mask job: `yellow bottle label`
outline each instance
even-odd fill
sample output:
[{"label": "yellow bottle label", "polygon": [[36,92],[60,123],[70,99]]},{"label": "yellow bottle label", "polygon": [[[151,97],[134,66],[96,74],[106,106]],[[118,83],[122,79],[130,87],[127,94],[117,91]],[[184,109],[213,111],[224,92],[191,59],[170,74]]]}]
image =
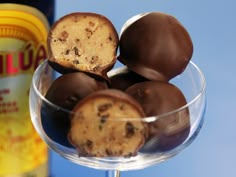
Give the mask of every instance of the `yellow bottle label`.
[{"label": "yellow bottle label", "polygon": [[31,123],[29,111],[29,90],[33,73],[37,66],[47,57],[46,42],[48,27],[46,21],[41,18],[45,18],[40,12],[33,8],[21,5],[5,4],[0,4],[0,177],[44,177],[48,176],[48,150],[47,146],[38,135]]}]

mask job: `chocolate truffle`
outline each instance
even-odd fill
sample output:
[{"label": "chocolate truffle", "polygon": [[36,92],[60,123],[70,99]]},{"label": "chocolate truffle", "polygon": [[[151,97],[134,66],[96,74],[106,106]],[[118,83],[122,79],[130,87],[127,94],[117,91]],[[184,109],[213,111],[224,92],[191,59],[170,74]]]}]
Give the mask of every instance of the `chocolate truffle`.
[{"label": "chocolate truffle", "polygon": [[130,86],[136,83],[137,83],[149,80],[132,71],[125,67],[121,68],[119,68],[111,71],[110,73],[109,71],[110,88],[116,89],[124,91]]},{"label": "chocolate truffle", "polygon": [[70,127],[69,113],[73,108],[75,104],[88,95],[95,91],[107,88],[106,82],[96,80],[92,78],[84,73],[80,72],[76,72],[74,73],[66,74],[61,76],[54,81],[47,92],[45,97],[48,101],[44,101],[41,109],[42,119],[42,124],[45,131],[48,136],[53,140],[60,144],[67,146],[71,146],[67,139],[67,135]]},{"label": "chocolate truffle", "polygon": [[188,107],[184,107],[187,103],[185,98],[182,92],[174,85],[166,82],[156,81],[148,81],[146,82],[138,83],[128,88],[126,92],[136,99],[142,106],[146,115],[148,116],[156,116],[157,120],[149,123],[149,137],[142,150],[146,152],[171,150],[181,144],[188,136],[190,129],[190,117]]},{"label": "chocolate truffle", "polygon": [[142,120],[145,115],[140,105],[130,96],[124,92],[113,89],[105,89],[107,90],[98,91],[91,94],[79,102],[74,108],[71,117],[71,126],[68,138],[78,151],[79,156],[108,157],[116,157],[120,156],[125,157],[135,156],[145,141],[147,134],[146,124]]},{"label": "chocolate truffle", "polygon": [[192,41],[189,34],[182,24],[174,17],[170,15],[164,13],[158,12],[153,12],[135,16],[134,19],[130,19],[124,26],[121,34],[120,41],[120,54],[118,58],[123,64],[127,65],[130,69],[143,76],[150,80],[159,81],[157,80],[167,81],[176,76],[182,73],[188,64],[192,56],[193,52],[193,46]]},{"label": "chocolate truffle", "polygon": [[59,72],[64,73],[69,72],[73,70],[86,72],[95,74],[103,77],[107,77],[107,71],[112,68],[116,60],[116,55],[118,44],[119,38],[116,30],[110,20],[103,16],[99,14],[93,13],[78,12],[66,15],[58,20],[52,27],[49,33],[47,42],[48,46],[49,54],[49,59],[51,66]]}]

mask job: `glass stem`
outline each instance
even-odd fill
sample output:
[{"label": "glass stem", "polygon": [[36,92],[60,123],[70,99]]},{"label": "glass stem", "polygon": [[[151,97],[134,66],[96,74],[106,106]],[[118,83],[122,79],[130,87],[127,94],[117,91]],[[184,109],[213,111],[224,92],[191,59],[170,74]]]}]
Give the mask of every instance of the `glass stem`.
[{"label": "glass stem", "polygon": [[120,177],[120,171],[118,170],[108,170],[107,173],[107,177]]}]

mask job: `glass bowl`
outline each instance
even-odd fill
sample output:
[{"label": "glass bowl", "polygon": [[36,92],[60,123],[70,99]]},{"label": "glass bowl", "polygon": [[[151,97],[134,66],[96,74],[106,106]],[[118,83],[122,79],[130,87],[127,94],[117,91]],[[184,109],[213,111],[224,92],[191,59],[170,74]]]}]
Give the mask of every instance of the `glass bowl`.
[{"label": "glass bowl", "polygon": [[[123,118],[116,121],[117,126],[122,124],[122,122],[129,121],[135,124],[137,122],[148,125],[160,120],[168,119],[168,117],[178,115],[185,110],[189,110],[189,130],[182,141],[176,145],[168,149],[164,149],[155,148],[159,140],[153,139],[151,138],[149,142],[142,145],[139,149],[136,155],[129,157],[116,157],[112,156],[104,157],[93,157],[83,156],[78,153],[77,149],[70,145],[69,141],[67,141],[67,135],[68,127],[65,131],[62,126],[70,126],[70,120],[63,120],[56,125],[51,113],[59,111],[60,114],[71,114],[71,110],[64,109],[52,103],[48,100],[45,97],[46,92],[53,82],[59,75],[48,64],[46,59],[36,70],[33,76],[32,83],[30,90],[30,111],[33,124],[36,130],[43,140],[47,143],[50,148],[65,158],[77,164],[97,169],[121,171],[142,169],[166,160],[178,154],[179,153],[191,144],[198,134],[202,126],[204,119],[204,115],[206,108],[206,93],[205,89],[206,85],[205,79],[203,74],[196,64],[190,62],[184,72],[170,81],[173,84],[181,90],[187,100],[187,104],[164,114],[138,119]],[[125,66],[120,68],[116,68],[110,71],[107,75],[113,75],[120,70],[124,70]],[[42,111],[45,108],[51,111]]]}]

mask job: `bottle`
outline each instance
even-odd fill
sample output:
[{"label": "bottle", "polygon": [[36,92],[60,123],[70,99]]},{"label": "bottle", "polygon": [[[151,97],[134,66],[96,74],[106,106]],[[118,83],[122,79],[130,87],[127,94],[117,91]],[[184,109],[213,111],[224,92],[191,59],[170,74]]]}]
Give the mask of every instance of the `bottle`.
[{"label": "bottle", "polygon": [[29,90],[33,73],[37,66],[47,58],[46,42],[48,31],[54,19],[54,0],[17,0],[13,1],[7,0],[3,3],[1,0],[0,7],[0,177],[49,177],[49,158],[47,145],[42,140],[36,132],[31,122],[29,110]]}]

